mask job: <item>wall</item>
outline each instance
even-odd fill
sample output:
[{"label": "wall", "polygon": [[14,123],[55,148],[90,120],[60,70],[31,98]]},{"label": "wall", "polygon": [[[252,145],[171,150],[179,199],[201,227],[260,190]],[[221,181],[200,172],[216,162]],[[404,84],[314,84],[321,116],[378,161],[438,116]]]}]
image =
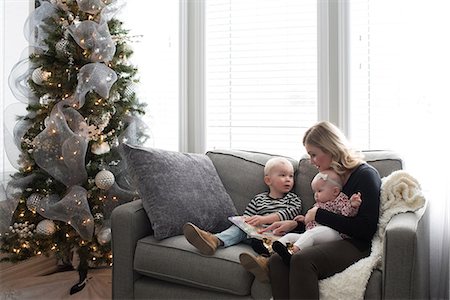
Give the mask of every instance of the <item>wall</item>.
[{"label": "wall", "polygon": [[20,113],[20,110],[17,108],[18,102],[9,89],[8,80],[9,75],[12,68],[19,60],[22,53],[27,45],[23,32],[25,21],[32,9],[34,4],[34,0],[4,0],[0,2],[0,54],[0,103],[1,116],[0,129],[0,182],[2,182],[7,178],[9,173],[15,172],[15,169],[9,161],[5,151],[5,138],[8,134],[12,134],[13,125],[15,118],[14,113]]}]

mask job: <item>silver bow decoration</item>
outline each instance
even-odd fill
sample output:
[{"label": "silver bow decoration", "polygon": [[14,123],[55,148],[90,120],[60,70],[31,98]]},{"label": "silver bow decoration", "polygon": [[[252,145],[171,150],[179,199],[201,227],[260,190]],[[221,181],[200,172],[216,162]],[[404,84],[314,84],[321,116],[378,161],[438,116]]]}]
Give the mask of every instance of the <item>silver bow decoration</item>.
[{"label": "silver bow decoration", "polygon": [[56,7],[50,3],[45,1],[42,1],[40,6],[33,11],[27,19],[25,23],[24,30],[25,37],[29,43],[29,45],[35,47],[40,48],[46,52],[49,48],[45,41],[48,37],[48,35],[43,28],[45,25],[45,20],[55,15],[56,13]]},{"label": "silver bow decoration", "polygon": [[80,10],[91,14],[96,14],[102,10],[107,4],[103,2],[106,2],[107,1],[97,0],[76,0],[77,3]]},{"label": "silver bow decoration", "polygon": [[40,201],[36,210],[39,214],[46,218],[54,220],[59,220],[67,223],[73,227],[80,235],[82,239],[87,241],[91,240],[94,232],[94,219],[91,213],[87,198],[87,191],[83,188],[79,186],[72,186],[61,200],[58,195],[50,195],[44,198]]},{"label": "silver bow decoration", "polygon": [[117,0],[115,1],[111,1],[111,3],[106,6],[101,12],[101,21],[99,22],[107,22],[111,20],[125,5],[125,0]]},{"label": "silver bow decoration", "polygon": [[8,182],[6,189],[5,190],[0,182],[0,235],[8,231],[14,211],[15,211],[19,202],[19,199],[23,190],[30,185],[30,184],[34,179],[35,175],[30,175],[30,176],[14,179]]},{"label": "silver bow decoration", "polygon": [[108,26],[106,22],[100,24],[90,20],[86,20],[79,23],[70,25],[68,29],[70,33],[76,42],[81,48],[90,52],[89,59],[94,62],[106,62],[113,59],[116,49],[115,44],[109,32]]},{"label": "silver bow decoration", "polygon": [[117,75],[114,70],[101,63],[92,63],[84,65],[79,71],[78,76],[78,83],[75,94],[75,99],[77,103],[78,107],[82,107],[85,102],[85,98],[86,94],[90,91],[94,91],[102,97],[104,98],[108,98],[111,87],[117,79]]},{"label": "silver bow decoration", "polygon": [[13,94],[15,98],[24,103],[37,103],[39,100],[37,96],[33,92],[30,88],[28,83],[34,70],[30,62],[29,56],[31,52],[32,53],[38,54],[42,53],[42,50],[38,48],[28,47],[24,49],[21,55],[21,59],[14,65],[8,78],[8,82],[10,89]]},{"label": "silver bow decoration", "polygon": [[34,138],[33,143],[34,149],[33,156],[35,161],[38,166],[43,169],[53,177],[68,187],[84,182],[87,178],[87,173],[85,167],[85,157],[88,144],[87,139],[77,134],[78,128],[70,128],[67,121],[77,117],[82,118],[80,114],[72,108],[64,108],[65,102],[61,101],[56,105],[53,108],[45,129]]}]

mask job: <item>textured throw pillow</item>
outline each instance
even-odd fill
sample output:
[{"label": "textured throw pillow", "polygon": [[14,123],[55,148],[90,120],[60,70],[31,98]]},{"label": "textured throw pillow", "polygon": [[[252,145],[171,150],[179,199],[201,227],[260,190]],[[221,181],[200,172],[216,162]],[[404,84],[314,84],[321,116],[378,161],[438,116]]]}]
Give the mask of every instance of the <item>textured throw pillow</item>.
[{"label": "textured throw pillow", "polygon": [[123,148],[128,170],[134,181],[153,229],[155,238],[160,240],[169,237],[182,234],[182,226],[187,222],[191,222],[203,229],[212,232],[219,232],[231,226],[227,218],[237,213],[235,206],[226,191],[211,160],[206,155],[176,152],[152,148],[148,148],[126,145]]}]

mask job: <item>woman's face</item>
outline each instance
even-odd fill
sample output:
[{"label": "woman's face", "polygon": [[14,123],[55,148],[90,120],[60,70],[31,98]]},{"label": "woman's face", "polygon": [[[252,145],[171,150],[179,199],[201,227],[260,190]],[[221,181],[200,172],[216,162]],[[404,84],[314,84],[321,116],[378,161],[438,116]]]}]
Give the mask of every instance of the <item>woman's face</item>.
[{"label": "woman's face", "polygon": [[331,165],[332,159],[332,158],[331,154],[323,152],[320,148],[307,144],[306,143],[305,147],[308,154],[309,154],[311,163],[317,167],[319,171],[323,171],[329,169]]}]

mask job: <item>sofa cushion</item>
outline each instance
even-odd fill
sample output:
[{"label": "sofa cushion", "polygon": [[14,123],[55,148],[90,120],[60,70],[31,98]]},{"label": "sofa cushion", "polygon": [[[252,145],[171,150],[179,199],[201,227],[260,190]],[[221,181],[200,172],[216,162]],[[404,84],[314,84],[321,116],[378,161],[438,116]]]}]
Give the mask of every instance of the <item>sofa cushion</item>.
[{"label": "sofa cushion", "polygon": [[206,231],[219,232],[229,227],[230,223],[227,218],[238,213],[230,197],[227,193],[211,161],[206,155],[175,152],[158,149],[133,146],[124,144],[123,149],[128,171],[134,181],[143,203],[143,207],[148,215],[156,239],[162,239],[181,234],[183,224],[190,221]]},{"label": "sofa cushion", "polygon": [[[243,213],[247,205],[255,195],[268,190],[267,186],[264,182],[264,167],[267,161],[277,155],[253,151],[233,150],[213,150],[206,153],[210,158],[218,171],[219,176],[224,184],[225,188],[233,200],[239,214]],[[298,161],[292,158],[286,157],[293,164],[295,173],[297,170]]]},{"label": "sofa cushion", "polygon": [[199,253],[194,247],[189,244],[183,236],[177,236],[158,241],[152,237],[152,235],[139,240],[136,248],[134,262],[134,270],[141,274],[164,281],[168,281],[194,287],[239,295],[249,295],[254,277],[243,268],[239,262],[239,254],[243,252],[253,252],[248,245],[240,244],[218,250],[213,256],[205,256]]}]

